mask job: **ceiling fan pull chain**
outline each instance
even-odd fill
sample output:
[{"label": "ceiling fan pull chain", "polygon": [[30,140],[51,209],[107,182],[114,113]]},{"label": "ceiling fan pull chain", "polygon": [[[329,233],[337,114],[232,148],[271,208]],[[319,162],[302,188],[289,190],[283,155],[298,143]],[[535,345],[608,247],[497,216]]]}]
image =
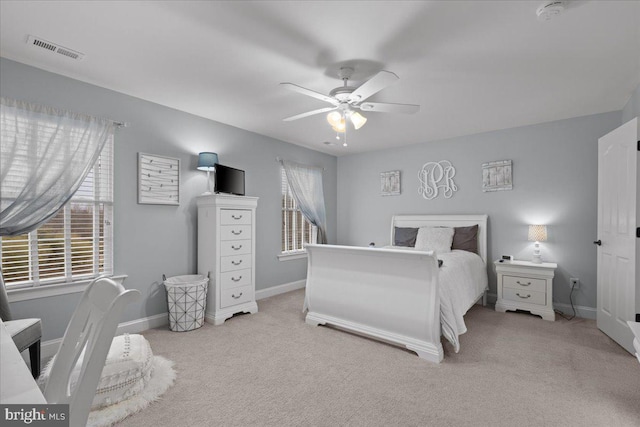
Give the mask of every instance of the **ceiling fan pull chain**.
[{"label": "ceiling fan pull chain", "polygon": [[[344,137],[343,147],[347,147],[347,127],[345,122]],[[346,117],[345,120],[346,122]]]}]

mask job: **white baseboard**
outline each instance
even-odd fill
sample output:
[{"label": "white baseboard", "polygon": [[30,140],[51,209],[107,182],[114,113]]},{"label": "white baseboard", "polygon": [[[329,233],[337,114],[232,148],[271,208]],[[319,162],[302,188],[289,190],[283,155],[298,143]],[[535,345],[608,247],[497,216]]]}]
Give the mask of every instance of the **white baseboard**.
[{"label": "white baseboard", "polygon": [[[596,320],[597,309],[592,307],[580,306],[574,305],[576,313],[576,317],[584,318],[589,319]],[[570,304],[560,303],[553,302],[553,307],[568,316],[573,316],[573,311]],[[498,296],[494,293],[488,293],[487,296],[488,303],[495,304]]]},{"label": "white baseboard", "polygon": [[273,296],[288,292],[299,289],[305,288],[306,284],[306,279],[297,281],[262,289],[255,292],[256,300],[259,300]]},{"label": "white baseboard", "polygon": [[[596,321],[597,309],[592,307],[580,306],[574,305],[576,313],[576,317],[584,318],[594,320]],[[554,308],[562,312],[567,316],[573,316],[573,311],[570,304],[560,303],[553,303]]]}]

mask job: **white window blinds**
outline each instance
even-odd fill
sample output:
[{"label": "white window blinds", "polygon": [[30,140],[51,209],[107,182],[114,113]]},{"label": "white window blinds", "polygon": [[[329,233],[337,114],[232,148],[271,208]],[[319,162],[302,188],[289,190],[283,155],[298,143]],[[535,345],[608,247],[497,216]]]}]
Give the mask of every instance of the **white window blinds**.
[{"label": "white window blinds", "polygon": [[113,274],[113,136],[110,135],[98,159],[70,201],[49,221],[30,233],[16,236],[3,236],[0,241],[0,253],[3,277],[9,288],[36,286],[46,284],[63,283],[92,278],[102,274]]},{"label": "white window blinds", "polygon": [[304,251],[304,244],[309,243],[316,243],[317,229],[305,219],[297,205],[291,193],[284,169],[281,166],[281,183],[282,205],[282,241],[281,250],[283,254],[291,254]]}]

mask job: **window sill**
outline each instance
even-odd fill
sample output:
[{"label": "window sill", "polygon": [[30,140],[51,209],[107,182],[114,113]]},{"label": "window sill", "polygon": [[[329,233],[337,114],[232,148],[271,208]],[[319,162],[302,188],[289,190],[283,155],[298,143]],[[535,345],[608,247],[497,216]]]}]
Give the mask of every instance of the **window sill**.
[{"label": "window sill", "polygon": [[[46,298],[61,295],[83,292],[93,279],[89,279],[70,283],[64,283],[16,289],[7,289],[7,291],[9,302],[25,301],[35,299]],[[127,275],[116,275],[109,277],[121,285],[128,276]]]},{"label": "window sill", "polygon": [[287,261],[299,259],[307,258],[307,254],[306,249],[305,251],[301,251],[293,253],[282,253],[278,255],[277,256],[279,261]]}]

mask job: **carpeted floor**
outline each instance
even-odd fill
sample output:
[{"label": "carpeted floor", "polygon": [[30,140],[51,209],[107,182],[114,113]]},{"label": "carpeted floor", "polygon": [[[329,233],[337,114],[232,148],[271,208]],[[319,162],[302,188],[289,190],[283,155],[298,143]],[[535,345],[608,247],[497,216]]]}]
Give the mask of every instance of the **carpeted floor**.
[{"label": "carpeted floor", "polygon": [[551,322],[523,313],[497,313],[490,308],[475,306],[466,315],[467,333],[461,336],[461,352],[455,355],[449,343],[445,343],[445,360],[438,365],[421,360],[413,352],[329,328],[306,326],[301,310],[304,292],[300,290],[259,301],[259,314],[239,315],[216,327],[208,324],[197,330],[180,333],[157,329],[144,332],[155,353],[175,361],[176,382],[159,401],[121,422],[122,426],[521,426],[640,426],[640,363],[597,329],[594,321],[579,319]]}]

